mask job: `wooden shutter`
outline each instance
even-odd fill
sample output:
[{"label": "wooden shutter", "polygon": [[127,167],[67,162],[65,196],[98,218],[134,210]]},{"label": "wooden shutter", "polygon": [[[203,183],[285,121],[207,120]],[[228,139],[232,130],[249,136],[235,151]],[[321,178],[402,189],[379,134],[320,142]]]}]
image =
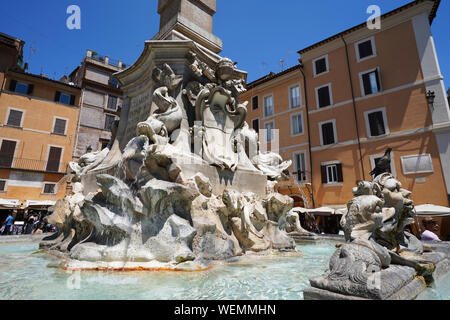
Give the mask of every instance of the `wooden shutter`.
[{"label": "wooden shutter", "polygon": [[379,69],[375,70],[375,73],[377,85],[378,91],[382,90],[381,89],[380,77],[379,74],[378,70]]},{"label": "wooden shutter", "polygon": [[343,178],[342,165],[343,164],[339,163],[337,165],[336,163],[337,171],[337,181],[339,182],[343,182]]},{"label": "wooden shutter", "polygon": [[331,103],[329,88],[330,87],[326,86],[319,89],[318,90],[319,103],[319,107],[325,107],[330,105]]},{"label": "wooden shutter", "polygon": [[16,80],[11,80],[10,82],[9,91],[14,92],[15,92],[16,88],[17,82]]},{"label": "wooden shutter", "polygon": [[61,92],[60,91],[56,91],[55,96],[54,102],[55,100],[55,102],[59,102],[60,100]]},{"label": "wooden shutter", "polygon": [[2,143],[0,151],[0,166],[10,168],[12,164],[14,158],[14,154],[16,147],[17,141],[3,140]]},{"label": "wooden shutter", "polygon": [[258,96],[256,96],[252,98],[252,109],[255,110],[259,108],[259,101]]},{"label": "wooden shutter", "polygon": [[7,124],[8,125],[19,127],[20,127],[23,114],[23,112],[17,110],[13,110],[11,109],[8,117]]},{"label": "wooden shutter", "polygon": [[327,170],[326,166],[321,166],[321,173],[322,183],[325,184],[328,182],[327,175]]},{"label": "wooden shutter", "polygon": [[372,93],[372,89],[370,81],[370,73],[366,73],[365,75],[364,73],[362,77],[364,89],[365,95],[373,94]]},{"label": "wooden shutter", "polygon": [[75,97],[76,99],[75,95],[71,95],[70,98],[70,105],[75,105]]},{"label": "wooden shutter", "polygon": [[66,124],[67,121],[63,119],[57,119],[59,118],[55,119],[55,123],[53,133],[64,135],[65,134]]},{"label": "wooden shutter", "polygon": [[34,90],[34,86],[33,84],[29,84],[28,87],[27,93],[28,95],[32,95]]},{"label": "wooden shutter", "polygon": [[46,171],[53,172],[58,172],[59,170],[60,160],[62,152],[62,149],[57,147],[50,147],[47,164]]}]

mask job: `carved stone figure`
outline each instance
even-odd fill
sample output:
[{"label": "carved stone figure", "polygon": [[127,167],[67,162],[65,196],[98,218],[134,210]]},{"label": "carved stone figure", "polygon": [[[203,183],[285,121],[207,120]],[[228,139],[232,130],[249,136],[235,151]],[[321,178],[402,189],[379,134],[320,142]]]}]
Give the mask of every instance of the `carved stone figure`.
[{"label": "carved stone figure", "polygon": [[[435,267],[434,263],[439,261],[443,258],[424,254],[424,250],[419,240],[404,230],[406,226],[414,221],[413,203],[410,198],[411,192],[403,189],[401,184],[391,173],[383,172],[374,178],[373,182],[363,181],[357,181],[358,187],[353,189],[355,197],[347,204],[347,213],[343,215],[341,222],[347,244],[341,246],[331,258],[329,272],[322,276],[310,280],[312,287],[304,292],[306,296],[317,294],[329,296],[331,292],[342,295],[372,299],[386,299],[392,297],[417,277],[430,281]],[[371,285],[374,276],[382,281],[375,286]],[[386,160],[390,152],[388,148]]]},{"label": "carved stone figure", "polygon": [[[309,235],[300,226],[298,215],[291,211],[294,201],[289,197],[276,193],[275,180],[287,178],[290,161],[285,162],[274,152],[260,153],[258,149],[258,134],[246,124],[247,102],[239,103],[239,94],[245,91],[245,73],[236,69],[235,64],[228,58],[210,59],[199,50],[188,50],[183,65],[190,65],[190,70],[179,66],[180,54],[169,64],[159,61],[151,71],[151,79],[147,71],[139,73],[140,80],[135,91],[148,92],[136,100],[137,105],[147,97],[151,97],[150,116],[126,131],[136,131],[136,136],[130,139],[119,152],[119,160],[109,167],[103,162],[112,159],[110,150],[84,155],[75,168],[83,188],[75,188],[76,194],[60,201],[54,214],[48,219],[58,221],[61,231],[51,241],[42,243],[42,247],[62,251],[67,259],[67,268],[95,269],[101,267],[120,269],[146,268],[195,269],[203,268],[208,260],[226,259],[246,253],[276,250],[296,252],[294,235]],[[108,173],[91,171],[100,165],[108,169]],[[117,151],[117,141],[112,141],[112,150]],[[248,184],[260,184],[253,187],[250,192]],[[173,70],[182,71],[184,75],[177,75]],[[185,43],[170,43],[176,47]],[[134,67],[124,73],[134,72]],[[145,65],[143,57],[139,65]]]}]

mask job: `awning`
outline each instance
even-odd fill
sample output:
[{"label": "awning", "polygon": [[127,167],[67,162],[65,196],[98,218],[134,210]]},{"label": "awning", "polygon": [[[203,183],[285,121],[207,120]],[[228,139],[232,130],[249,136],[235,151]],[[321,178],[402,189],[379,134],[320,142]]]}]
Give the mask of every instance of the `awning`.
[{"label": "awning", "polygon": [[420,205],[415,207],[416,212],[418,217],[419,216],[424,216],[441,217],[450,216],[450,208],[447,207],[430,204],[426,204],[424,205]]},{"label": "awning", "polygon": [[26,202],[26,206],[29,207],[48,207],[52,206],[56,204],[56,201],[46,200],[27,200]]},{"label": "awning", "polygon": [[327,216],[334,215],[336,214],[336,210],[332,208],[327,207],[323,207],[314,209],[309,209],[297,207],[296,209],[302,213],[311,213],[315,215],[316,216]]},{"label": "awning", "polygon": [[18,200],[12,199],[0,199],[0,209],[11,209],[18,208],[21,204],[22,203]]}]

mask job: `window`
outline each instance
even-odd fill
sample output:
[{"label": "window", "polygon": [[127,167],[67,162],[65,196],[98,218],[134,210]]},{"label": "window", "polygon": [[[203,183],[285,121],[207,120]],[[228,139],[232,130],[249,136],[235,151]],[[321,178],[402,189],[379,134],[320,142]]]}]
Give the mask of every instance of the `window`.
[{"label": "window", "polygon": [[6,190],[6,180],[0,180],[0,192],[5,192]]},{"label": "window", "polygon": [[259,119],[256,119],[252,120],[252,127],[258,134],[259,132]]},{"label": "window", "polygon": [[54,122],[53,133],[54,134],[65,135],[66,133],[66,128],[67,120],[59,118],[55,118]]},{"label": "window", "polygon": [[14,158],[17,142],[4,139],[3,139],[1,144],[0,153],[0,167],[2,167],[11,168]]},{"label": "window", "polygon": [[381,85],[379,72],[378,68],[368,72],[360,74],[360,80],[362,84],[362,87],[361,85],[363,96],[364,96],[377,93],[381,91]]},{"label": "window", "polygon": [[255,110],[259,108],[259,100],[258,96],[254,96],[252,99],[252,110]]},{"label": "window", "polygon": [[7,125],[10,126],[21,127],[22,125],[22,123],[23,111],[13,109],[9,109],[9,113],[7,121]]},{"label": "window", "polygon": [[54,101],[57,102],[68,105],[75,105],[75,95],[70,95],[65,93],[59,92],[61,91],[56,91]]},{"label": "window", "polygon": [[336,133],[335,120],[334,120],[326,122],[320,123],[319,124],[320,132],[321,144],[324,145],[328,145],[335,144],[337,141]]},{"label": "window", "polygon": [[306,153],[304,152],[298,152],[300,153],[295,153],[293,158],[294,168],[295,171],[293,175],[297,177],[297,181],[302,182],[307,180],[306,171]]},{"label": "window", "polygon": [[55,147],[51,146],[49,150],[48,158],[47,162],[46,171],[51,172],[59,172],[60,162],[61,157],[62,153],[62,148],[58,147]]},{"label": "window", "polygon": [[264,97],[264,113],[265,117],[271,116],[274,112],[273,107],[273,96],[272,95]]},{"label": "window", "polygon": [[56,184],[52,183],[46,183],[44,184],[43,193],[46,194],[55,194],[55,190]]},{"label": "window", "polygon": [[329,71],[328,66],[328,55],[317,59],[313,61],[314,75],[315,76],[325,73]]},{"label": "window", "polygon": [[325,184],[329,184],[342,183],[343,181],[342,164],[338,162],[333,162],[329,164],[322,164],[321,169],[322,183]]},{"label": "window", "polygon": [[34,89],[34,85],[32,84],[26,84],[15,80],[11,80],[10,85],[10,91],[14,92],[28,95],[32,95]]},{"label": "window", "polygon": [[106,114],[105,119],[105,124],[104,129],[105,131],[109,131],[112,129],[110,129],[112,124],[115,120],[115,117],[112,115]]},{"label": "window", "polygon": [[357,58],[358,62],[372,57],[376,56],[376,52],[374,39],[372,36],[372,38],[361,41],[357,43],[356,44]]},{"label": "window", "polygon": [[118,98],[114,96],[109,95],[108,100],[107,109],[112,110],[116,110],[117,108],[117,102]]},{"label": "window", "polygon": [[264,126],[266,131],[266,142],[271,142],[273,140],[274,136],[273,131],[275,127],[274,126],[274,122],[272,121],[270,122],[266,122]]},{"label": "window", "polygon": [[409,174],[432,173],[434,172],[431,155],[429,154],[422,154],[418,155],[405,156],[401,157],[402,167],[404,175]]},{"label": "window", "polygon": [[385,108],[380,108],[380,109],[368,111],[364,113],[366,123],[367,133],[368,137],[374,137],[388,134],[389,132],[387,123],[386,110]]},{"label": "window", "polygon": [[329,83],[328,85],[318,88],[316,88],[316,92],[317,104],[319,108],[321,108],[329,106],[332,104],[331,93],[331,86]]},{"label": "window", "polygon": [[117,88],[119,87],[119,84],[116,78],[115,77],[111,77],[109,81],[109,85],[114,87]]},{"label": "window", "polygon": [[303,119],[302,114],[298,114],[291,116],[291,122],[292,134],[294,135],[303,134]]},{"label": "window", "polygon": [[300,85],[296,85],[296,86],[290,88],[290,104],[291,108],[296,108],[301,106],[301,98],[300,89]]}]

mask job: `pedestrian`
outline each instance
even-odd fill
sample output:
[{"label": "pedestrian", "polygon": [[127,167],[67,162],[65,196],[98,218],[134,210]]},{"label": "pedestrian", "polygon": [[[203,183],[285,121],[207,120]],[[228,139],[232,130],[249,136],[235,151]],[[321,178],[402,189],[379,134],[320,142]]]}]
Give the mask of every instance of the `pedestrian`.
[{"label": "pedestrian", "polygon": [[439,238],[435,233],[439,230],[439,226],[436,221],[432,218],[431,217],[427,217],[422,221],[423,225],[426,230],[423,232],[421,236],[422,240],[429,241],[435,241],[439,242],[441,241]]},{"label": "pedestrian", "polygon": [[11,212],[6,219],[5,222],[5,229],[3,233],[3,234],[10,235],[11,235],[12,230],[12,223],[14,219],[13,218],[11,214]]}]

